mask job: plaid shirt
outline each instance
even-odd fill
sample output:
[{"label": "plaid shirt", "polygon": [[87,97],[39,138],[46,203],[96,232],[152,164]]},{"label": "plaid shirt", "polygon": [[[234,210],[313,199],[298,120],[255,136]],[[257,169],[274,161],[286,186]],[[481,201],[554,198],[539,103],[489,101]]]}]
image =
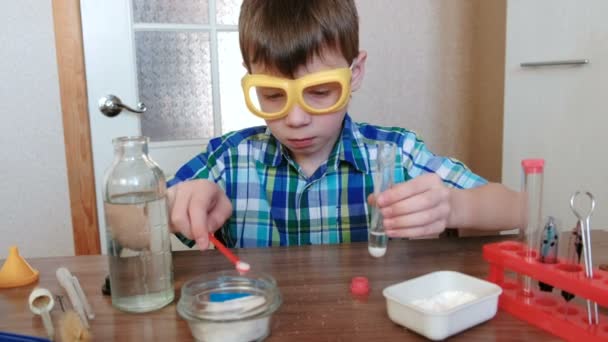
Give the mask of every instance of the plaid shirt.
[{"label": "plaid shirt", "polygon": [[[206,152],[200,154],[179,169],[175,177],[168,182],[169,186],[188,180],[200,178],[212,180],[224,189],[233,206],[233,214],[218,234],[229,247],[251,247],[341,243],[367,240],[371,215],[367,203],[367,196],[373,192],[373,173],[378,142],[390,142],[397,145],[394,178],[395,183],[403,182],[427,172],[436,172],[448,187],[469,188],[485,184],[486,180],[474,174],[458,160],[433,155],[413,132],[399,128],[354,123],[346,114],[341,135],[327,161],[308,178],[264,125],[230,133],[210,141]],[[194,242],[178,235],[185,244],[192,246]]]}]

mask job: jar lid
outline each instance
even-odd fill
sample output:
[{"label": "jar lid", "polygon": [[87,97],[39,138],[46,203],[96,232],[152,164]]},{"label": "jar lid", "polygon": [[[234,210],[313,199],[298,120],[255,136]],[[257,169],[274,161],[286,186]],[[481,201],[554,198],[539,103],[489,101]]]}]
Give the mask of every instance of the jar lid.
[{"label": "jar lid", "polygon": [[274,279],[268,275],[252,272],[242,275],[235,271],[224,271],[202,275],[191,279],[182,286],[180,299],[177,306],[178,313],[185,319],[192,321],[201,321],[224,322],[254,319],[270,315],[277,310],[281,303],[281,297]]},{"label": "jar lid", "polygon": [[370,291],[369,282],[367,278],[362,276],[357,276],[353,278],[352,277],[350,288],[352,294],[357,295],[367,295]]},{"label": "jar lid", "polygon": [[543,173],[544,163],[544,159],[538,158],[534,159],[526,159],[522,160],[521,164],[525,174],[534,174]]}]

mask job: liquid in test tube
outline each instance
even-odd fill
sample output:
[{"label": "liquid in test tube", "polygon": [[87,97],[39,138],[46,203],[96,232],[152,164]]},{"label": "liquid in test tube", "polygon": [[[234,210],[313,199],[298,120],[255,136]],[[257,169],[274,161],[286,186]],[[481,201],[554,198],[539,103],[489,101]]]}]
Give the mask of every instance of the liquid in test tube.
[{"label": "liquid in test tube", "polygon": [[[389,188],[393,185],[393,180],[395,159],[396,147],[394,144],[381,142],[378,145],[375,167],[373,170],[374,195],[377,197],[381,193]],[[378,258],[386,254],[388,238],[383,225],[383,218],[381,213],[376,206],[370,207],[371,213],[371,226],[369,227],[368,242],[368,250],[371,256]]]}]

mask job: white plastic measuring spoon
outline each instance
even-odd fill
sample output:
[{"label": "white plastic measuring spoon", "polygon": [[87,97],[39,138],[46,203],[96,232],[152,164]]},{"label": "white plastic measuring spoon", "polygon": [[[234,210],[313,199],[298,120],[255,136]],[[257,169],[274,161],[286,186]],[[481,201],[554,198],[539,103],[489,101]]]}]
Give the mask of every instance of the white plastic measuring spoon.
[{"label": "white plastic measuring spoon", "polygon": [[30,309],[34,314],[41,316],[45,329],[50,340],[54,340],[54,329],[50,314],[50,312],[54,305],[54,300],[53,296],[49,290],[44,288],[35,288],[31,293],[28,300]]}]

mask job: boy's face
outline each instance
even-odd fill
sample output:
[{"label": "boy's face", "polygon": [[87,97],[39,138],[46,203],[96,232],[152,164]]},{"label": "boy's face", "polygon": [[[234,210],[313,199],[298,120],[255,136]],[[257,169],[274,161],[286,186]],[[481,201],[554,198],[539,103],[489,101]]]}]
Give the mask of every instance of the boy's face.
[{"label": "boy's face", "polygon": [[[296,102],[284,117],[272,120],[264,120],[272,133],[283,145],[289,149],[295,161],[302,166],[313,164],[317,167],[327,159],[336,141],[340,135],[344,117],[347,109],[347,105],[333,112],[313,115],[309,113]],[[308,64],[297,69],[294,75],[296,79],[317,72],[350,67],[341,53],[324,48],[320,56],[316,56]],[[362,51],[353,64],[351,83],[351,90],[354,91],[359,88],[363,76],[366,53]],[[252,64],[251,69],[252,74],[262,74],[283,77],[272,70],[267,70],[264,65]]]}]

